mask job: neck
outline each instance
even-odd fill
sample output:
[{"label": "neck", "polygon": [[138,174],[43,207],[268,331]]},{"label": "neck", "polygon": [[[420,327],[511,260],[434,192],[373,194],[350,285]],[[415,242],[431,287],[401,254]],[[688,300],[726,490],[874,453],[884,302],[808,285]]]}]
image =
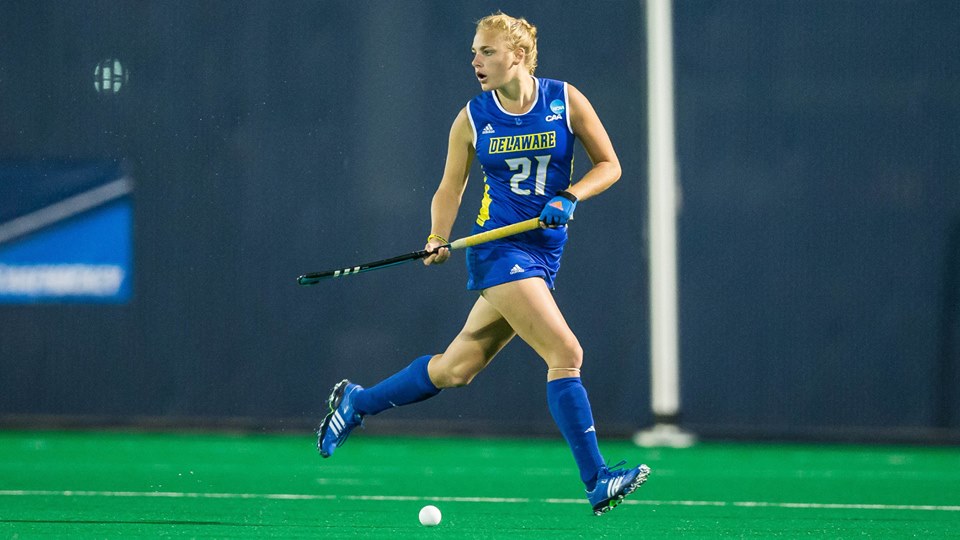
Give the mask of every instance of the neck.
[{"label": "neck", "polygon": [[536,100],[536,88],[534,77],[526,73],[524,73],[496,90],[498,98],[500,99],[501,104],[511,112],[518,113],[526,112]]}]

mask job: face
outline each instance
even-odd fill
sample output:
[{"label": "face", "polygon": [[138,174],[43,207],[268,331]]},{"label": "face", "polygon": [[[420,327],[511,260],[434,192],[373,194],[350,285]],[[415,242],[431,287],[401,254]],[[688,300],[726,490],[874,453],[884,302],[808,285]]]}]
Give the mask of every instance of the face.
[{"label": "face", "polygon": [[499,88],[518,75],[519,71],[522,67],[521,57],[515,51],[511,51],[502,33],[495,30],[479,30],[475,36],[471,50],[474,55],[472,64],[483,91]]}]

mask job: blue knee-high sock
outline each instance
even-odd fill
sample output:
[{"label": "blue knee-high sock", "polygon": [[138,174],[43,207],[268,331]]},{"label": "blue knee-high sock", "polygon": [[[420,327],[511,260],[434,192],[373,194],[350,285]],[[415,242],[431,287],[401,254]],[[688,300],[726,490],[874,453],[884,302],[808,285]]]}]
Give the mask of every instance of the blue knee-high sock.
[{"label": "blue knee-high sock", "polygon": [[438,394],[440,390],[433,384],[428,375],[427,366],[432,355],[425,355],[417,358],[405,368],[377,384],[358,393],[354,402],[355,409],[362,414],[374,415],[387,409],[422,401]]},{"label": "blue knee-high sock", "polygon": [[589,491],[594,488],[598,471],[605,463],[600,453],[591,409],[586,391],[579,377],[571,377],[552,380],[547,383],[547,400],[550,411],[561,432],[569,445],[579,469],[581,479]]}]

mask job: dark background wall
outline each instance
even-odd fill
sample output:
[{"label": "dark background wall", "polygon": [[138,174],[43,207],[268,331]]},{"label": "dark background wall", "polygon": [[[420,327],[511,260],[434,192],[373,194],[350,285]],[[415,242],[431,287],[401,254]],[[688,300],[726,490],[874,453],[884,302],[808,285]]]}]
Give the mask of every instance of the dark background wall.
[{"label": "dark background wall", "polygon": [[[435,269],[415,264],[304,289],[295,285],[296,274],[418,249],[429,228],[429,202],[442,170],[447,131],[458,110],[478,91],[469,63],[474,20],[499,8],[531,19],[541,29],[539,75],[569,80],[591,99],[619,151],[625,175],[611,192],[580,206],[555,295],[586,351],[584,375],[602,431],[625,434],[650,422],[645,214],[646,162],[645,34],[642,2],[328,2],[0,2],[0,160],[118,159],[135,179],[134,298],[126,305],[0,305],[0,416],[8,424],[60,417],[82,422],[225,424],[272,429],[303,429],[316,421],[329,386],[343,376],[370,385],[422,354],[441,351],[458,330],[476,296],[466,291],[462,255]],[[960,312],[960,186],[957,179],[960,6],[947,1],[740,1],[675,2],[678,151],[683,198],[680,218],[683,423],[704,433],[799,436],[854,431],[931,433],[960,426]],[[473,385],[370,422],[462,431],[551,433],[542,362],[520,342],[511,344]],[[129,84],[116,96],[99,96],[93,88],[93,66],[106,57],[120,58],[130,70]],[[481,195],[481,176],[474,171],[455,232],[467,233]],[[590,160],[578,150],[576,171],[582,175]]]}]

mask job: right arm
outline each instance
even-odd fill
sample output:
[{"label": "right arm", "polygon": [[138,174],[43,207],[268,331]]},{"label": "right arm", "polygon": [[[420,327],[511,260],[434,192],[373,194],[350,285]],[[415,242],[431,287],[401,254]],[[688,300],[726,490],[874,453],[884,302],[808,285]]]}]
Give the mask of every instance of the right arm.
[{"label": "right arm", "polygon": [[[431,235],[436,235],[449,240],[467,182],[471,165],[474,157],[472,129],[464,107],[454,121],[450,130],[446,160],[442,179],[433,197],[431,207]],[[424,265],[443,263],[449,256],[449,250],[445,248],[424,259]],[[431,238],[424,249],[432,250],[443,244],[438,240]]]}]

